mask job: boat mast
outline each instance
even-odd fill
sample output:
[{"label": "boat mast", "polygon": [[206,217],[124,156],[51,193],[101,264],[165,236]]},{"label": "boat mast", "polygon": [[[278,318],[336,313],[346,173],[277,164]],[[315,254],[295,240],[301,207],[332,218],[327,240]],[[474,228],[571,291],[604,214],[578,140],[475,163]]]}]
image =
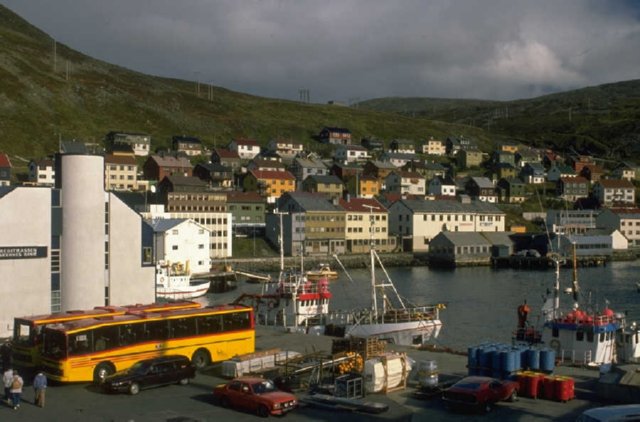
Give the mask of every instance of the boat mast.
[{"label": "boat mast", "polygon": [[374,316],[376,317],[378,316],[377,295],[376,290],[375,271],[374,248],[373,229],[374,231],[374,217],[372,213],[373,209],[379,210],[379,208],[374,206],[363,204],[363,208],[364,207],[369,209],[370,229],[370,253],[371,287],[371,294],[372,308]]},{"label": "boat mast", "polygon": [[572,260],[573,270],[573,275],[572,290],[574,302],[574,308],[577,309],[579,305],[578,302],[578,296],[579,288],[577,274],[577,260],[576,245],[575,241],[572,242],[573,256]]}]

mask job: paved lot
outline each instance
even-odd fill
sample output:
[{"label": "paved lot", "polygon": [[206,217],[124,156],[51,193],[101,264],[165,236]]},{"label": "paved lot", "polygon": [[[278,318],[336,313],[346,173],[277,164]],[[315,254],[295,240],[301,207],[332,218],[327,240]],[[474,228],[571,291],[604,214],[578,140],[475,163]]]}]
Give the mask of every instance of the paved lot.
[{"label": "paved lot", "polygon": [[[206,421],[255,421],[261,419],[251,414],[220,408],[211,402],[211,391],[214,386],[226,380],[218,376],[219,371],[214,368],[196,376],[191,385],[183,386],[174,385],[142,391],[138,396],[104,394],[91,385],[53,385],[47,391],[46,407],[42,409],[33,405],[33,389],[29,386],[25,387],[24,402],[20,409],[14,410],[6,405],[0,407],[0,421],[120,421],[127,422],[160,421],[175,422]],[[597,405],[590,390],[597,375],[595,371],[561,367],[556,373],[574,376],[577,388],[577,399],[564,403],[522,398],[517,402],[500,404],[488,415],[453,413],[445,410],[438,396],[428,399],[415,398],[415,381],[411,381],[407,389],[384,395],[368,395],[366,399],[389,404],[389,411],[379,415],[373,415],[316,409],[308,407],[301,408],[286,416],[287,420],[304,421],[347,421],[351,422],[376,420],[391,421],[443,421],[447,420],[518,421],[573,421],[584,409]],[[262,328],[258,330],[257,347],[262,350],[276,347],[306,353],[331,350],[331,338],[296,334],[284,334],[277,331]],[[395,348],[400,351],[406,351],[414,360],[436,360],[441,379],[452,379],[466,375],[466,357],[450,354]]]}]

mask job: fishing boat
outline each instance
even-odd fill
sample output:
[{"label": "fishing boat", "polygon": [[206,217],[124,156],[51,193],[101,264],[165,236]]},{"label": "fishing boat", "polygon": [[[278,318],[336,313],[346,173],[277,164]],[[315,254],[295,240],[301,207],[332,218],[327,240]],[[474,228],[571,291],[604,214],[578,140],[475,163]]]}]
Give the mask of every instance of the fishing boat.
[{"label": "fishing boat", "polygon": [[191,299],[205,295],[208,291],[210,287],[211,281],[207,279],[192,278],[188,270],[183,270],[182,266],[174,264],[172,266],[160,264],[157,268],[156,273],[156,299],[178,300]]},{"label": "fishing boat", "polygon": [[280,226],[280,271],[276,280],[263,282],[261,293],[245,293],[236,299],[234,303],[253,305],[257,324],[280,326],[290,331],[301,332],[309,332],[311,327],[316,327],[320,334],[324,331],[324,326],[329,310],[329,302],[332,296],[329,287],[329,282],[327,278],[310,279],[305,275],[303,258],[301,254],[300,268],[284,269],[284,253],[282,241],[282,220]]},{"label": "fishing boat", "polygon": [[316,269],[306,271],[306,277],[311,280],[317,280],[323,278],[330,280],[334,280],[338,278],[338,272],[331,269],[329,264],[323,263],[320,263]]},{"label": "fishing boat", "polygon": [[[361,338],[376,337],[394,344],[412,346],[421,346],[434,339],[438,336],[442,327],[439,312],[446,307],[442,304],[418,306],[411,304],[400,296],[373,246],[370,249],[371,304],[369,308],[351,311],[346,315],[347,319],[344,323],[344,336]],[[382,281],[378,280],[376,273],[376,262],[382,271],[385,277]],[[331,314],[332,319],[339,321],[340,315]]]},{"label": "fishing boat", "polygon": [[556,256],[550,257],[555,264],[555,282],[552,290],[544,302],[542,309],[542,330],[529,326],[521,319],[514,340],[520,342],[536,343],[554,350],[558,361],[568,363],[595,366],[607,365],[617,361],[632,361],[640,357],[640,348],[638,344],[638,329],[635,324],[627,325],[623,314],[614,312],[607,302],[600,308],[593,304],[581,302],[574,247],[573,258],[573,279],[571,289],[571,305],[561,306],[560,268],[562,260]]}]

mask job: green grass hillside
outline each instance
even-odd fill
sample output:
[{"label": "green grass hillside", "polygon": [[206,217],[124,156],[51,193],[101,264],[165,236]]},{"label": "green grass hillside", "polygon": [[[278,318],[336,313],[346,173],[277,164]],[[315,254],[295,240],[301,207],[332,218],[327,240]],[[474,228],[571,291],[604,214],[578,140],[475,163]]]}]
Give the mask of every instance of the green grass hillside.
[{"label": "green grass hillside", "polygon": [[388,113],[337,106],[304,104],[247,95],[213,86],[211,98],[209,87],[201,86],[199,96],[194,82],[149,76],[91,58],[60,44],[56,46],[56,58],[54,67],[53,39],[0,5],[0,131],[0,151],[28,158],[36,158],[55,152],[59,139],[80,139],[91,142],[101,142],[107,132],[114,130],[150,133],[152,137],[152,148],[168,147],[171,135],[182,134],[199,137],[207,147],[223,146],[236,137],[252,137],[264,144],[274,137],[288,137],[310,144],[312,149],[316,147],[312,139],[324,126],[348,127],[356,140],[371,135],[386,139],[398,137],[418,140],[432,136],[463,135],[476,137],[484,142],[491,142],[482,130],[444,122],[435,122]]},{"label": "green grass hillside", "polygon": [[489,137],[497,136],[535,146],[547,146],[564,150],[573,149],[615,159],[640,158],[640,80],[632,80],[543,96],[527,100],[507,101],[460,100],[425,98],[384,98],[365,101],[357,105],[362,109],[396,113],[400,115],[467,125],[484,129]]}]

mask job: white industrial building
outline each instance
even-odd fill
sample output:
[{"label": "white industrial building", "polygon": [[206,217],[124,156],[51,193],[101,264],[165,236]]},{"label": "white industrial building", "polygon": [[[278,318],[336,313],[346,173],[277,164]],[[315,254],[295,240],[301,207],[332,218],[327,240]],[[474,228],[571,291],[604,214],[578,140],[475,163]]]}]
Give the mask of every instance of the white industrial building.
[{"label": "white industrial building", "polygon": [[0,338],[11,335],[14,317],[80,309],[89,309],[96,306],[138,303],[152,303],[155,299],[152,230],[139,215],[113,194],[104,191],[104,161],[102,156],[73,154],[61,154],[56,159],[56,184],[54,188],[38,187],[4,188],[0,193],[0,271],[4,278],[0,286]]},{"label": "white industrial building", "polygon": [[189,219],[157,219],[149,223],[154,231],[154,240],[156,259],[156,263],[170,266],[180,266],[185,274],[202,274],[210,272],[209,243],[210,232],[203,226]]}]

